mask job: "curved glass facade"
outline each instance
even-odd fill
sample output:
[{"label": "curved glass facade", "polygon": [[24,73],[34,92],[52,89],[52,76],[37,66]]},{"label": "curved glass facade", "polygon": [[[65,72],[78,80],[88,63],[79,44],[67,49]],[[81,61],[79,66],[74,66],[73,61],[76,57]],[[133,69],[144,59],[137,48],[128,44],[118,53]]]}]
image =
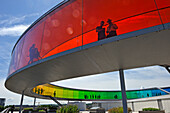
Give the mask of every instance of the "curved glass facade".
[{"label": "curved glass facade", "polygon": [[32,63],[50,56],[56,54],[60,53],[64,51],[91,43],[95,42],[99,40],[109,38],[115,36],[142,29],[158,25],[163,25],[170,22],[170,1],[166,0],[106,0],[70,0],[54,10],[45,16],[41,19],[32,27],[25,33],[22,36],[16,45],[13,51],[10,65],[9,70],[9,75],[19,69]]},{"label": "curved glass facade", "polygon": [[[57,86],[50,84],[43,84],[45,85],[40,85],[34,88],[33,89],[32,91],[37,94],[39,95],[48,96],[54,97],[59,99],[63,99],[84,100],[109,100],[118,99],[122,99],[122,96],[121,91],[98,91],[82,90],[66,88],[58,86]],[[157,96],[164,95],[168,94],[156,88],[151,88],[153,89],[136,90],[131,90],[126,92],[127,98],[128,99],[133,99],[144,98]],[[168,87],[166,88],[161,88],[167,91],[170,91],[170,88]]]}]

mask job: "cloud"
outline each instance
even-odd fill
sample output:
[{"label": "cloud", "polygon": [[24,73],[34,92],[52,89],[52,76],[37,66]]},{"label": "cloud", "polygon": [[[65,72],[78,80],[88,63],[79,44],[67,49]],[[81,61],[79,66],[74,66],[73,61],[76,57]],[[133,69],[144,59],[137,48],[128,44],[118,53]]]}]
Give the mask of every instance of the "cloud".
[{"label": "cloud", "polygon": [[[125,70],[125,80],[127,88],[128,89],[140,89],[141,87],[142,86],[146,88],[153,87],[159,87],[170,86],[169,83],[170,77],[168,72],[163,68],[159,66],[151,66],[153,67],[137,68],[138,69]],[[103,74],[99,74],[90,76],[82,77],[71,79],[56,82],[52,82],[52,84],[54,84],[71,88],[83,89],[98,90],[120,90],[120,86],[119,75],[118,71],[116,72],[112,72]]]},{"label": "cloud", "polygon": [[93,75],[84,77],[80,77],[71,79],[65,80],[54,82],[51,83],[54,84],[61,86],[64,86],[70,88],[84,89],[93,90],[114,90],[112,89],[116,90],[120,89],[119,81],[119,77],[117,72],[110,72],[112,73],[101,74]]},{"label": "cloud", "polygon": [[0,23],[1,24],[9,25],[18,23],[24,21],[25,17],[25,16],[21,17],[12,17],[9,19],[1,20]]},{"label": "cloud", "polygon": [[[1,16],[0,14],[0,19],[1,17],[0,21],[0,25],[7,26],[20,23],[25,21],[26,17],[28,21],[29,16],[30,17],[39,16],[39,13],[32,13],[34,14],[30,14],[22,16],[17,16],[19,17],[7,15]],[[4,19],[1,18],[4,17]]]},{"label": "cloud", "polygon": [[147,67],[143,68],[133,69],[125,71],[127,78],[128,79],[132,79],[137,80],[135,79],[146,80],[150,80],[160,78],[168,78],[170,77],[168,72],[167,72],[165,68],[158,66],[153,66],[151,67]]},{"label": "cloud", "polygon": [[4,84],[5,80],[6,79],[1,79],[0,82],[1,86],[0,87],[0,92],[1,98],[6,98],[6,104],[10,104],[13,105],[14,103],[19,104],[19,100],[16,100],[20,98],[21,97],[17,94],[13,93],[5,88]]},{"label": "cloud", "polygon": [[30,26],[28,25],[14,25],[16,26],[8,27],[4,27],[0,28],[0,36],[19,36]]}]

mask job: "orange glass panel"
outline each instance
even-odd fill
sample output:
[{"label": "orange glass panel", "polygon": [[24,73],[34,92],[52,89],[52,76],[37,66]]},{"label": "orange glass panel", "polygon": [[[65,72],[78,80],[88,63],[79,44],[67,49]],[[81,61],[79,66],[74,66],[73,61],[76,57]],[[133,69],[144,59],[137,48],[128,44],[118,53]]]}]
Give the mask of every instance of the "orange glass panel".
[{"label": "orange glass panel", "polygon": [[96,32],[97,31],[93,30],[87,33],[83,34],[83,45],[85,45],[93,42],[98,41],[98,37]]},{"label": "orange glass panel", "polygon": [[48,51],[48,55],[47,53],[43,58],[45,58],[52,55],[65,51],[70,49],[78,47],[82,45],[82,36],[83,35],[79,36],[70,40],[55,48],[49,52]]},{"label": "orange glass panel", "polygon": [[40,22],[37,24],[28,31],[25,35],[25,39],[22,51],[22,56],[19,64],[19,68],[20,68],[27,65],[32,63],[36,61],[41,59],[41,47],[43,32],[44,26],[44,22]]},{"label": "orange glass panel", "polygon": [[[63,5],[47,16],[47,18],[45,22],[44,37],[43,36],[42,51],[42,55],[45,56],[46,56],[46,54],[58,46],[62,45],[62,47],[64,43],[69,43],[66,41],[71,41],[70,39],[76,38],[78,35],[82,34],[82,24],[81,26],[82,18],[82,0],[70,0],[69,2]],[[68,47],[64,47],[59,51],[67,50]],[[71,45],[72,46],[77,47],[77,45],[74,45],[70,43]],[[51,51],[50,55],[52,53]]]}]

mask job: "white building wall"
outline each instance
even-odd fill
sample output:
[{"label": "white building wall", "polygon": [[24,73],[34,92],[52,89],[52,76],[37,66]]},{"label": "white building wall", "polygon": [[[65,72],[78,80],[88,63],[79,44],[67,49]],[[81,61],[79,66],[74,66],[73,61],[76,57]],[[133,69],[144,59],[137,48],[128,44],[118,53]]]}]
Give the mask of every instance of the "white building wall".
[{"label": "white building wall", "polygon": [[132,108],[132,103],[127,103],[128,108],[131,108],[132,111],[133,106]]},{"label": "white building wall", "polygon": [[105,109],[106,111],[112,108],[118,107],[122,107],[122,102],[121,101],[117,101],[109,102],[111,101],[107,101],[103,102],[96,102],[92,103],[92,106],[95,107],[100,107]]},{"label": "white building wall", "polygon": [[163,109],[165,110],[165,113],[170,113],[170,100],[162,100]]},{"label": "white building wall", "polygon": [[[142,110],[142,108],[147,108],[151,107],[154,108],[158,108],[162,106],[158,106],[158,101],[159,100],[161,100],[163,110],[165,110],[165,113],[170,113],[170,98],[163,99],[159,98],[158,100],[154,100],[152,100],[148,101],[150,100],[145,101],[147,100],[142,101],[132,101],[128,102],[128,107],[130,107],[133,111],[133,107],[134,105],[134,112],[137,112]],[[133,102],[133,104],[131,103]]]},{"label": "white building wall", "polygon": [[[134,104],[134,110],[135,112],[140,111],[142,111],[143,108],[147,108],[151,107],[152,108],[159,108],[158,105],[157,101],[145,101],[143,102],[136,102],[132,103]],[[131,108],[132,110],[132,107]]]}]

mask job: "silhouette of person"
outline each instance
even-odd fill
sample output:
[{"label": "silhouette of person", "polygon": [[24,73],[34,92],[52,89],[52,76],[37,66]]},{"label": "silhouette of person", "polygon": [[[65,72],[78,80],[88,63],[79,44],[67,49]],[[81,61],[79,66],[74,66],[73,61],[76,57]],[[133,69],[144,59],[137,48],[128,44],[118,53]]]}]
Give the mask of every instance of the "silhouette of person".
[{"label": "silhouette of person", "polygon": [[40,94],[40,89],[38,87],[38,94]]},{"label": "silhouette of person", "polygon": [[42,94],[44,90],[41,88],[41,94]]},{"label": "silhouette of person", "polygon": [[111,19],[108,19],[107,23],[110,25],[107,27],[107,32],[106,30],[107,36],[107,38],[113,36],[117,36],[116,29],[118,29],[118,26],[114,23],[113,23]]},{"label": "silhouette of person", "polygon": [[54,91],[54,98],[56,95],[56,91]]},{"label": "silhouette of person", "polygon": [[116,99],[119,97],[116,95],[113,97]]},{"label": "silhouette of person", "polygon": [[105,28],[103,28],[104,22],[105,21],[101,21],[100,26],[97,26],[96,28],[96,32],[98,32],[98,40],[101,40],[106,38],[105,32]]},{"label": "silhouette of person", "polygon": [[35,88],[35,93],[37,93],[37,88]]},{"label": "silhouette of person", "polygon": [[85,99],[89,98],[87,96],[87,95],[84,95]]},{"label": "silhouette of person", "polygon": [[38,61],[40,57],[41,58],[39,53],[38,48],[35,48],[35,44],[32,44],[32,45],[29,50],[29,55],[30,59],[28,63],[29,64],[34,62],[34,59],[38,59]]},{"label": "silhouette of person", "polygon": [[149,96],[149,94],[147,93],[148,98]]}]

